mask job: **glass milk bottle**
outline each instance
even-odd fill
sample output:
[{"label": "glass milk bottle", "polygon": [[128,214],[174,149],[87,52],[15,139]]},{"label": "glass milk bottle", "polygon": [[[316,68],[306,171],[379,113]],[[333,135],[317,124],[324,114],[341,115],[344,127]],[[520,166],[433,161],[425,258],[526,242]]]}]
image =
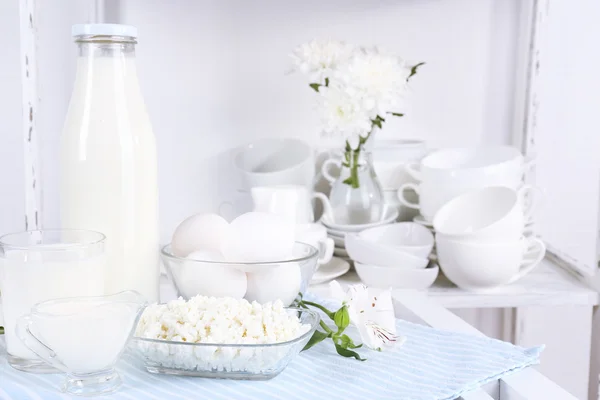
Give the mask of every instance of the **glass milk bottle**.
[{"label": "glass milk bottle", "polygon": [[159,285],[159,254],[157,166],[156,144],[138,81],[135,61],[136,27],[112,24],[86,24],[73,26],[72,32],[78,51],[75,82],[61,140],[61,221],[63,228],[89,229],[104,233],[106,237],[107,269],[105,275],[105,293],[111,294],[126,290],[136,290],[152,302],[158,301]]}]

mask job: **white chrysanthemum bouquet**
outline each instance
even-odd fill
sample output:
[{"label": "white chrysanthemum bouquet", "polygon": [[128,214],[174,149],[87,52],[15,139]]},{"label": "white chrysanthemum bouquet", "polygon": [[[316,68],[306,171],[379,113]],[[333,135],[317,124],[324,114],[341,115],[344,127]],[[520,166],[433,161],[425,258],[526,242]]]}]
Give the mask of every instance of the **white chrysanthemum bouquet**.
[{"label": "white chrysanthemum bouquet", "polygon": [[354,188],[359,188],[357,169],[359,155],[375,128],[381,128],[388,116],[404,116],[396,108],[406,90],[408,82],[424,62],[409,66],[401,57],[386,53],[376,48],[356,47],[334,40],[320,41],[315,40],[297,47],[291,56],[294,61],[296,70],[309,75],[309,86],[318,93],[325,133],[342,135],[346,140],[344,152],[344,166],[350,169],[350,177],[343,181]]}]

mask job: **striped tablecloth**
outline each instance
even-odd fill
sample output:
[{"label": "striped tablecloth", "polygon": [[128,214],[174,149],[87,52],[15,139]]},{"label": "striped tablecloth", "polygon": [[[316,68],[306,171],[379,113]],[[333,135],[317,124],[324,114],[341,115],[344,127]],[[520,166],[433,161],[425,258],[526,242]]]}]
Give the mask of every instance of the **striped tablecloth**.
[{"label": "striped tablecloth", "polygon": [[[359,349],[362,356],[368,358],[364,363],[337,355],[330,341],[323,342],[298,356],[282,374],[269,381],[240,381],[154,375],[146,372],[132,353],[127,352],[117,366],[126,384],[115,394],[98,398],[107,399],[158,399],[162,400],[181,399],[326,399],[353,399],[438,400],[453,399],[498,377],[537,363],[542,347],[525,349],[497,340],[437,330],[424,326],[398,320],[397,325],[398,332],[407,338],[405,344],[391,351],[381,352]],[[38,375],[19,372],[7,365],[4,339],[0,337],[0,400],[50,400],[76,398],[60,394],[57,389],[62,379],[62,375]],[[358,339],[358,334],[350,328],[349,334]]]}]

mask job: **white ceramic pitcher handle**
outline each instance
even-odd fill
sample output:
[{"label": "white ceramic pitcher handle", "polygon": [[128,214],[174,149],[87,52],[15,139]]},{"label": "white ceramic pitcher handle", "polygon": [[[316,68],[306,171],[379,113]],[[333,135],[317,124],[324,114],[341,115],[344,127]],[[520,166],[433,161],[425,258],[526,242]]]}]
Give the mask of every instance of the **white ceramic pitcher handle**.
[{"label": "white ceramic pitcher handle", "polygon": [[335,244],[332,238],[326,238],[318,243],[322,248],[318,251],[323,255],[317,259],[318,265],[326,264],[331,261],[334,251]]},{"label": "white ceramic pitcher handle", "polygon": [[419,194],[419,189],[418,184],[411,183],[409,182],[410,183],[405,183],[401,185],[397,192],[397,196],[401,204],[407,207],[414,209],[420,209],[420,205],[417,203],[413,203],[408,200],[404,197],[404,193],[406,189],[410,189],[417,193],[418,196]]},{"label": "white ceramic pitcher handle", "polygon": [[24,345],[41,359],[52,366],[63,372],[69,372],[68,368],[63,363],[58,360],[55,352],[37,338],[31,331],[30,327],[33,322],[30,315],[26,315],[19,318],[16,323],[16,335]]},{"label": "white ceramic pitcher handle", "polygon": [[315,192],[312,194],[312,198],[315,198],[320,200],[323,206],[323,216],[327,216],[327,218],[331,221],[333,221],[333,210],[330,202],[327,196],[322,193]]},{"label": "white ceramic pitcher handle", "polygon": [[325,161],[322,166],[321,169],[322,174],[325,178],[327,180],[332,184],[338,179],[330,174],[329,170],[329,165],[334,165],[339,168],[341,168],[341,160],[339,159],[334,159],[332,158]]},{"label": "white ceramic pitcher handle", "polygon": [[[533,237],[525,239],[527,244],[526,249],[524,252],[523,261],[521,267],[519,271],[508,283],[512,283],[520,279],[532,271],[536,267],[537,267],[545,256],[546,250],[546,246],[542,240],[538,238]],[[528,255],[536,255],[533,259],[528,257]]]},{"label": "white ceramic pitcher handle", "polygon": [[419,169],[417,168],[421,165],[420,164],[419,162],[412,162],[414,163],[409,163],[404,165],[405,170],[406,170],[411,177],[418,181],[422,181],[421,173]]},{"label": "white ceramic pitcher handle", "polygon": [[[533,216],[537,210],[542,206],[545,195],[545,191],[537,186],[526,184],[521,187],[518,191],[518,196],[519,200],[523,206],[523,213],[526,224],[533,222]],[[532,195],[532,200],[528,207],[525,207],[525,198]]]}]

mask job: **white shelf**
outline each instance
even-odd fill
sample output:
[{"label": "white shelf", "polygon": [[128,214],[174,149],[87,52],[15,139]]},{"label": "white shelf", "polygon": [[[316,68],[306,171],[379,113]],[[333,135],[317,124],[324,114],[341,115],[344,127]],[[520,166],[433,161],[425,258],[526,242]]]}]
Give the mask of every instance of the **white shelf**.
[{"label": "white shelf", "polygon": [[[424,293],[435,300],[446,308],[506,308],[528,306],[588,305],[599,305],[599,294],[585,285],[570,274],[546,258],[539,267],[516,283],[485,292],[469,292],[458,288],[449,281],[441,274],[432,287],[418,293]],[[359,277],[352,271],[337,280],[343,285],[360,283]],[[328,283],[311,286],[311,290],[318,295],[325,297],[329,295]],[[411,291],[397,289],[393,291],[395,297]]]}]

